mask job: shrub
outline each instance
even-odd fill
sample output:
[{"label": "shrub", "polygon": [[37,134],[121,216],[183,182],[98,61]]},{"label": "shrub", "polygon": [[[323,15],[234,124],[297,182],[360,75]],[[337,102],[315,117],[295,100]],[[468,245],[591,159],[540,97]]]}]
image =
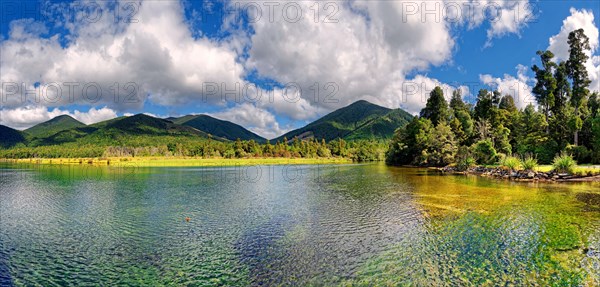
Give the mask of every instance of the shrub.
[{"label": "shrub", "polygon": [[533,153],[537,155],[536,156],[539,162],[543,164],[548,164],[552,163],[554,156],[561,151],[560,150],[558,143],[555,142],[557,141],[550,140],[538,146],[533,150]]},{"label": "shrub", "polygon": [[590,163],[591,161],[591,153],[585,146],[575,145],[568,145],[565,150],[567,153],[572,155],[575,160],[579,163]]},{"label": "shrub", "polygon": [[577,163],[573,158],[572,156],[564,152],[554,158],[552,166],[553,166],[553,170],[557,172],[566,173],[572,174]]},{"label": "shrub", "polygon": [[461,171],[465,171],[472,167],[476,165],[476,161],[473,157],[469,156],[468,156],[457,161],[456,166],[457,170]]},{"label": "shrub", "polygon": [[507,156],[500,162],[501,166],[502,166],[510,170],[517,170],[521,166],[521,162],[520,159],[514,156]]},{"label": "shrub", "polygon": [[474,157],[478,163],[487,165],[492,164],[496,161],[497,153],[493,146],[492,142],[488,140],[482,140],[476,143],[475,142],[473,149]]},{"label": "shrub", "polygon": [[524,170],[528,170],[529,171],[533,170],[538,166],[538,162],[537,159],[530,154],[527,154],[523,159],[521,162],[521,165]]},{"label": "shrub", "polygon": [[457,170],[461,171],[465,171],[471,167],[475,166],[476,165],[476,161],[474,157],[472,155],[468,147],[466,146],[460,146],[457,151],[455,158],[456,166]]}]

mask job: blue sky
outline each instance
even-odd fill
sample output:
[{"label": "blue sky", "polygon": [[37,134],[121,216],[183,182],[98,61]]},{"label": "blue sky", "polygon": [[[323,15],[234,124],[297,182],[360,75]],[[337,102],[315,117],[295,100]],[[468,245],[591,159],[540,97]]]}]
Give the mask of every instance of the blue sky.
[{"label": "blue sky", "polygon": [[[61,114],[69,114],[88,124],[118,116],[143,112],[162,117],[204,113],[237,123],[267,138],[272,138],[362,98],[390,108],[401,107],[415,114],[424,105],[428,92],[436,85],[442,85],[448,96],[452,89],[461,89],[466,100],[471,101],[479,88],[497,89],[520,98],[518,105],[523,108],[531,99],[530,90],[535,83],[529,67],[537,62],[536,51],[552,48],[560,61],[567,54],[565,37],[571,29],[585,28],[593,48],[588,66],[593,90],[598,90],[600,61],[598,50],[598,33],[600,6],[598,1],[486,1],[467,0],[458,2],[379,1],[363,2],[284,2],[274,6],[265,2],[195,1],[112,1],[86,2],[2,1],[0,72],[3,100],[0,112],[0,124],[23,129]],[[450,21],[445,12],[456,8],[461,6],[461,16]],[[423,13],[436,5],[440,7],[431,14]]]}]

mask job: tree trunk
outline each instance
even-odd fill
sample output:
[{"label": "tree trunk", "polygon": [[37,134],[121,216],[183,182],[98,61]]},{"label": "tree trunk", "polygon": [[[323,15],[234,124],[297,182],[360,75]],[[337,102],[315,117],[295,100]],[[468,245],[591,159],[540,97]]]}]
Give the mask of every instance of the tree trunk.
[{"label": "tree trunk", "polygon": [[548,105],[546,105],[545,112],[546,128],[546,135],[550,134],[549,133],[549,124],[548,120],[549,116],[548,117],[549,110]]},{"label": "tree trunk", "polygon": [[[577,146],[578,144],[578,129],[579,128],[575,127],[574,136],[574,145]],[[575,108],[575,117],[578,117],[579,116],[578,112],[579,110],[577,105]]]}]

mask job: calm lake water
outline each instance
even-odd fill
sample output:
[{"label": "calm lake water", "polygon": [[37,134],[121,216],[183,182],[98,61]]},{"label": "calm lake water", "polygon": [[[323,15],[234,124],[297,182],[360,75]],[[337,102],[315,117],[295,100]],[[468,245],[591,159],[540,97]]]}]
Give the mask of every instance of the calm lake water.
[{"label": "calm lake water", "polygon": [[511,183],[470,176],[442,176],[427,170],[390,167],[380,164],[366,165],[157,168],[0,166],[0,286],[169,286],[328,285],[365,286],[398,285],[429,286],[496,286],[511,283],[515,285],[600,286],[600,185],[590,183],[560,184]]}]

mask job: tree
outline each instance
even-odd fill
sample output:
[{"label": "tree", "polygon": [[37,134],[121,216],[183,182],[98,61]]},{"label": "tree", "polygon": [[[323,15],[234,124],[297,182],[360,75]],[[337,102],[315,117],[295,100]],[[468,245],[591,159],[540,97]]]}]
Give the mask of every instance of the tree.
[{"label": "tree", "polygon": [[448,105],[444,97],[442,89],[437,85],[432,92],[431,92],[426,104],[425,108],[422,109],[420,115],[423,118],[430,119],[432,123],[435,127],[440,121],[447,121],[449,116],[449,112]]},{"label": "tree", "polygon": [[427,165],[436,166],[445,166],[454,162],[455,157],[458,147],[455,137],[450,127],[446,123],[442,122],[435,127],[436,128],[432,131],[432,135],[429,139],[427,158]]},{"label": "tree", "polygon": [[[542,64],[542,69],[535,65],[531,68],[535,72],[536,84],[532,90],[535,96],[537,102],[542,108],[547,123],[548,121],[550,113],[555,101],[554,93],[556,90],[557,84],[553,74],[553,69],[557,66],[552,60],[554,54],[550,51],[538,51],[536,54],[540,56]],[[547,125],[546,130],[546,134],[549,134],[549,130]]]},{"label": "tree", "polygon": [[455,90],[451,99],[450,103],[450,107],[452,111],[452,118],[449,123],[453,133],[454,133],[457,141],[461,144],[467,144],[472,134],[473,130],[473,121],[470,114],[469,110],[469,106],[463,101],[459,90]]},{"label": "tree", "polygon": [[548,123],[550,127],[551,135],[552,139],[557,143],[560,149],[564,149],[568,144],[570,135],[572,131],[568,124],[574,113],[572,106],[570,106],[571,89],[568,79],[567,66],[565,61],[559,63],[555,71],[554,76],[557,84],[556,89],[554,94],[555,98],[554,105],[552,108],[552,112],[553,116]]},{"label": "tree", "polygon": [[462,100],[462,96],[460,90],[459,91],[458,89],[453,91],[453,94],[450,103],[450,107],[453,111],[455,113],[458,111],[469,111],[469,108],[467,104]]},{"label": "tree", "polygon": [[425,118],[414,117],[412,121],[405,126],[396,130],[386,154],[386,162],[389,164],[398,164],[402,165],[411,164],[422,164],[426,163],[427,155],[427,149],[433,128],[430,120]]},{"label": "tree", "polygon": [[543,114],[536,111],[533,105],[529,104],[520,115],[517,128],[515,132],[515,136],[517,145],[515,148],[516,152],[520,154],[527,154],[525,153],[537,154],[540,161],[546,162],[552,159],[556,152],[555,148],[550,148],[556,146],[555,144],[548,141],[548,137],[545,133],[546,122]]},{"label": "tree", "polygon": [[481,89],[478,94],[476,104],[474,108],[474,118],[477,120],[489,120],[492,118],[494,111],[493,112],[494,107],[494,103],[493,94],[489,92],[489,91],[485,89]]},{"label": "tree", "polygon": [[593,152],[592,155],[592,162],[595,163],[599,163],[600,161],[600,116],[597,115],[592,121],[592,126],[591,131],[592,129],[592,139],[591,144]]},{"label": "tree", "polygon": [[[590,149],[594,148],[592,142],[593,140],[593,133],[592,129],[594,120],[598,117],[598,110],[600,107],[600,100],[598,92],[593,92],[589,97],[586,108],[581,110],[585,111],[585,116],[583,116],[583,121],[581,130],[578,137],[583,146],[585,146]],[[581,164],[584,161],[578,160]]]},{"label": "tree", "polygon": [[481,140],[476,143],[472,146],[473,151],[473,155],[479,164],[493,164],[496,160],[497,155],[496,151],[493,146],[493,143],[489,140]]},{"label": "tree", "polygon": [[505,95],[501,100],[499,106],[499,108],[507,111],[510,113],[513,113],[518,111],[518,110],[515,104],[514,99],[513,97],[509,95]]},{"label": "tree", "polygon": [[587,70],[585,65],[589,57],[585,50],[590,50],[589,39],[585,34],[583,28],[570,32],[568,37],[569,51],[569,59],[566,66],[569,77],[572,81],[572,89],[571,104],[574,108],[574,118],[571,125],[574,129],[574,145],[578,145],[578,132],[581,128],[582,122],[580,115],[582,107],[585,103],[589,94],[588,86],[591,82],[589,79]]},{"label": "tree", "polygon": [[490,140],[491,143],[492,137],[492,127],[490,123],[487,119],[481,119],[477,121],[476,121],[474,126],[475,128],[476,135],[478,140]]},{"label": "tree", "polygon": [[[455,113],[455,117],[454,119],[460,121],[460,127],[461,131],[459,133],[455,132],[456,137],[458,141],[462,144],[468,145],[472,136],[474,127],[474,123],[468,110],[460,110]],[[453,130],[454,132],[454,127]]]}]

